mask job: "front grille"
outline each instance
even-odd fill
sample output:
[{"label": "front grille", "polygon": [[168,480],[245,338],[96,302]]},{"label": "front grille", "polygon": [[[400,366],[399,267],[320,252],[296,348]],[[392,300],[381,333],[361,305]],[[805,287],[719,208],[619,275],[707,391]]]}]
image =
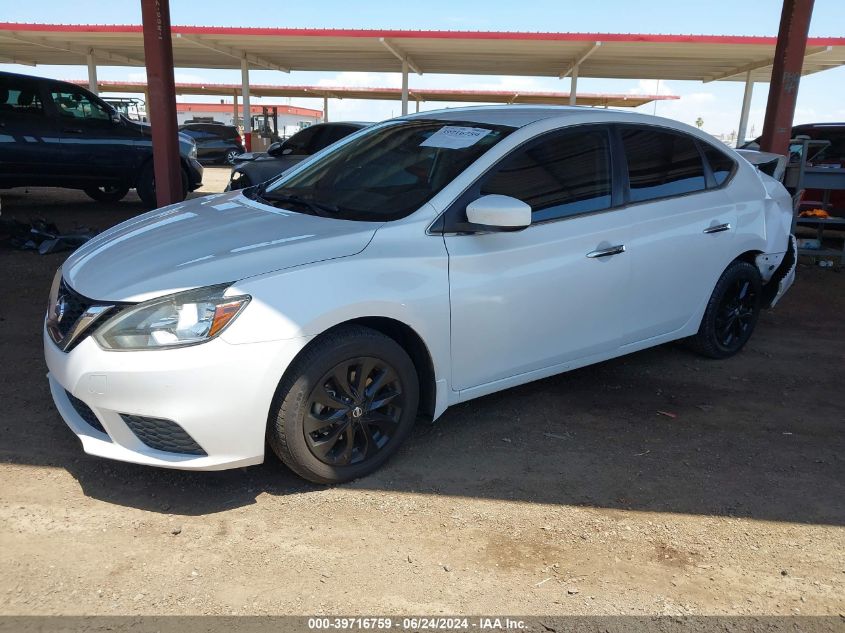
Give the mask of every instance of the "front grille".
[{"label": "front grille", "polygon": [[122,419],[132,431],[145,445],[157,450],[174,453],[203,456],[208,455],[183,428],[175,422],[170,420],[136,415],[120,414]]},{"label": "front grille", "polygon": [[[104,322],[125,308],[129,304],[121,303],[105,303],[92,300],[76,292],[62,278],[56,298],[56,305],[52,307],[47,320],[47,330],[54,342],[65,352],[69,352],[84,339],[93,329],[94,325]],[[89,313],[85,320],[80,321],[90,308],[95,308],[95,315]]]},{"label": "front grille", "polygon": [[96,430],[104,434],[107,433],[92,410],[81,400],[72,395],[69,391],[65,392],[71,404],[76,411],[85,422]]},{"label": "front grille", "polygon": [[72,290],[62,278],[60,285],[58,296],[60,301],[64,299],[64,309],[61,320],[57,324],[57,328],[62,337],[66,337],[81,316],[94,302]]}]

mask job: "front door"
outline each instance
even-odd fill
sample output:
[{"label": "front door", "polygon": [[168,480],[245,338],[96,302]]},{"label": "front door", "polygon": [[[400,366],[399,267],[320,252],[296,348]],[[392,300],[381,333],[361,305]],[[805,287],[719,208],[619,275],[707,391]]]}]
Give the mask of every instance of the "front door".
[{"label": "front door", "polygon": [[51,90],[51,96],[56,111],[62,150],[62,160],[67,174],[79,182],[89,182],[94,185],[117,181],[126,181],[133,172],[136,157],[137,142],[142,138],[135,127],[123,120],[119,122],[112,120],[111,111],[105,103],[83,91],[56,85]]},{"label": "front door", "polygon": [[509,195],[532,206],[532,225],[521,232],[453,234],[446,233],[445,241],[449,256],[453,389],[464,390],[554,368],[563,369],[574,360],[606,354],[618,348],[629,296],[631,266],[625,245],[631,231],[613,208],[617,199],[613,192],[608,130],[600,127],[550,133],[513,152],[462,196],[447,214],[465,214],[466,203],[485,194]]}]

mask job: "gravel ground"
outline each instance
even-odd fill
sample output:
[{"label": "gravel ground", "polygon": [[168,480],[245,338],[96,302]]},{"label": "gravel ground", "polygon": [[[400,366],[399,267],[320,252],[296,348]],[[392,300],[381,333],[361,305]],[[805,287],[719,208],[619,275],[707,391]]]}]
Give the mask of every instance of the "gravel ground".
[{"label": "gravel ground", "polygon": [[[763,314],[753,340],[739,357],[724,361],[703,360],[678,345],[668,345],[503,392],[452,408],[434,425],[419,425],[403,450],[379,474],[333,489],[307,485],[290,474],[271,454],[262,466],[219,473],[186,473],[151,469],[87,457],[53,408],[44,376],[40,327],[51,276],[66,254],[46,256],[0,248],[0,565],[0,614],[442,614],[839,614],[845,611],[845,392],[843,388],[845,275],[802,265],[796,285],[775,311]],[[47,218],[68,229],[75,221],[102,229],[142,211],[135,194],[112,206],[94,204],[78,191],[3,191],[3,216]],[[202,192],[222,190],[228,169],[210,168]]]}]

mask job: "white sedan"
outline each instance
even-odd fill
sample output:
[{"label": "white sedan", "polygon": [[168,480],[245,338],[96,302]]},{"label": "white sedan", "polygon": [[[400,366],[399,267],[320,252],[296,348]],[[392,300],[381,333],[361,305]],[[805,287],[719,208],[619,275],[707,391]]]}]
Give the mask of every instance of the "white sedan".
[{"label": "white sedan", "polygon": [[200,198],[150,212],[110,229],[75,252],[55,276],[43,333],[51,391],[59,412],[90,454],[147,465],[196,470],[224,469],[263,462],[266,441],[290,469],[316,483],[344,482],[371,473],[398,449],[418,417],[435,419],[455,403],[681,338],[707,357],[726,358],[738,352],[750,338],[761,309],[772,306],[793,281],[795,264],[791,198],[781,184],[758,171],[742,157],[690,126],[655,117],[596,109],[512,106],[453,109],[393,119],[357,132],[271,182],[237,192]]}]

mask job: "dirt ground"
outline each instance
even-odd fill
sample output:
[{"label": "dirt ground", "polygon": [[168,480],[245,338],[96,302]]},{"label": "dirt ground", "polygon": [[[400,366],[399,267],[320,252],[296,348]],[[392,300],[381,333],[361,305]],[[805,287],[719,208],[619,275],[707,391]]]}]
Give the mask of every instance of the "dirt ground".
[{"label": "dirt ground", "polygon": [[[219,473],[189,473],[151,469],[86,456],[51,404],[42,356],[41,323],[52,274],[64,257],[0,249],[0,611],[4,614],[594,614],[838,614],[845,612],[845,339],[845,274],[802,265],[796,285],[775,311],[765,313],[751,342],[740,356],[726,361],[703,360],[677,345],[668,345],[486,397],[451,409],[434,425],[419,425],[401,452],[378,474],[348,485],[325,489],[298,481],[271,454],[262,466]],[[44,217],[68,228],[77,222],[102,229],[142,211],[136,197],[111,206],[96,205],[76,191],[14,190],[2,194],[4,217]],[[222,189],[226,170],[206,171],[207,190]]]}]

